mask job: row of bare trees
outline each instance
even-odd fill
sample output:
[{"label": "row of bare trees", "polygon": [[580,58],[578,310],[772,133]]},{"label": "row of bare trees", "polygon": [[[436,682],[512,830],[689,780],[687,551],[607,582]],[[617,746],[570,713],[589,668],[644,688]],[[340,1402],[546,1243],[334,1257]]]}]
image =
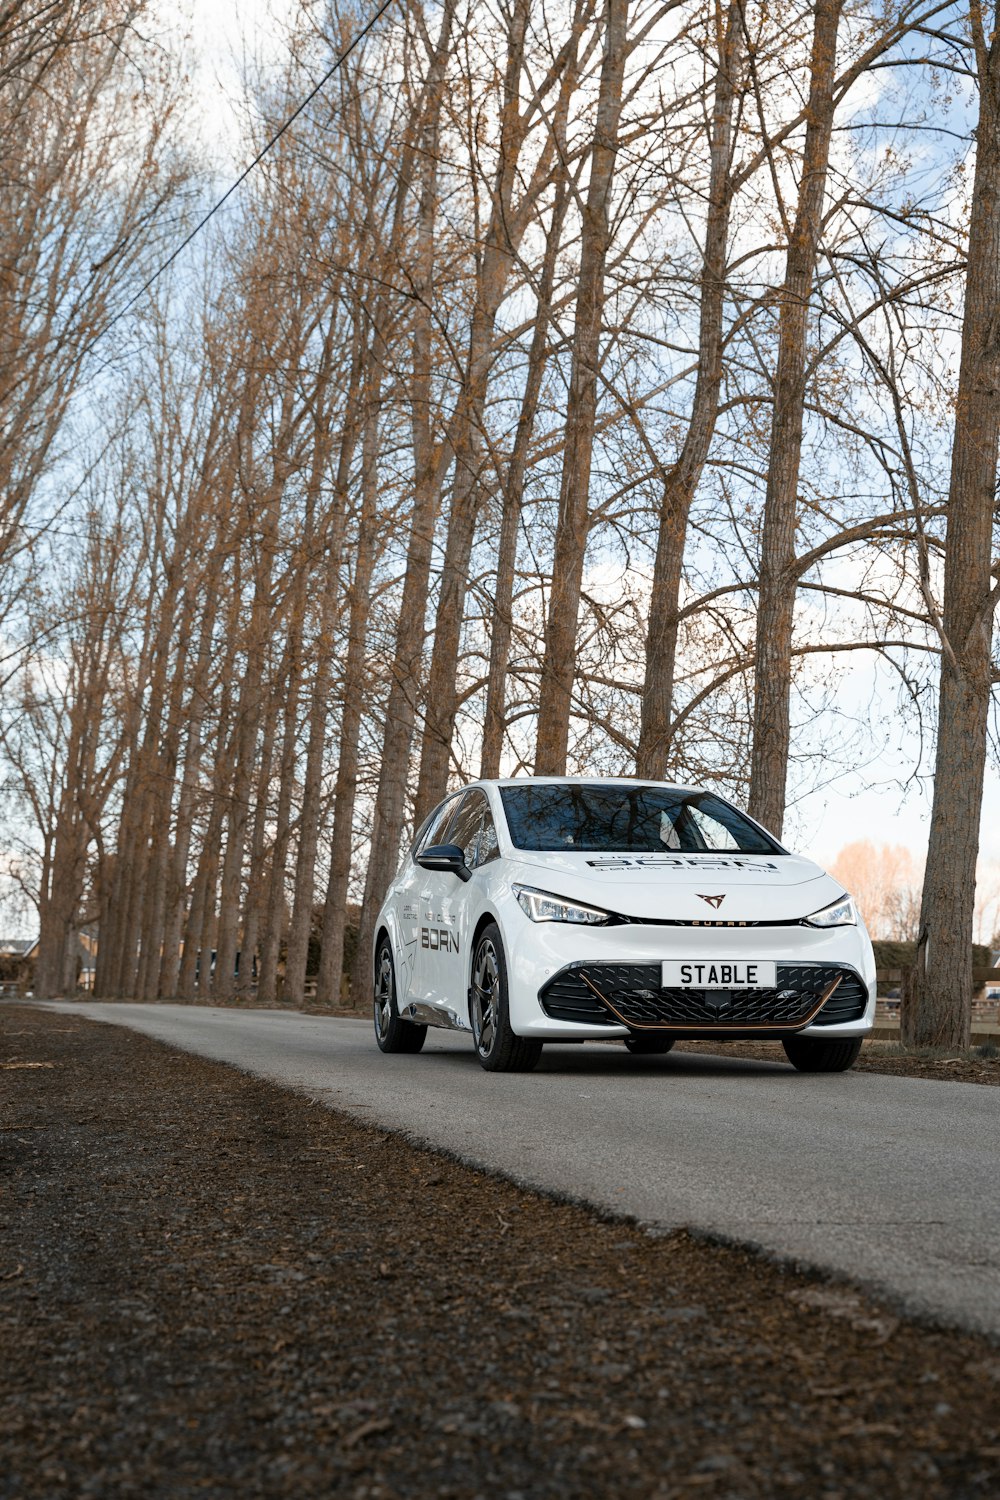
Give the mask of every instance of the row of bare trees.
[{"label": "row of bare trees", "polygon": [[[996,477],[1000,408],[1000,68],[996,13],[935,0],[807,0],[779,11],[753,0],[399,1],[267,154],[230,210],[117,322],[173,236],[197,164],[174,132],[183,97],[174,60],[142,40],[141,5],[43,7],[51,42],[26,50],[20,6],[0,15],[0,92],[24,132],[3,132],[0,527],[8,860],[40,909],[39,994],[71,985],[80,928],[98,931],[98,994],[338,1001],[354,943],[351,995],[365,1004],[372,922],[407,835],[460,776],[588,770],[720,783],[780,835],[789,798],[864,756],[873,732],[862,702],[847,699],[859,661],[917,742],[937,716],[935,799],[919,933],[918,1038],[968,1043],[975,869],[996,664],[994,613],[1000,589]],[[357,31],[357,16],[332,5],[295,16],[282,78],[247,79],[249,113],[266,139]]]}]

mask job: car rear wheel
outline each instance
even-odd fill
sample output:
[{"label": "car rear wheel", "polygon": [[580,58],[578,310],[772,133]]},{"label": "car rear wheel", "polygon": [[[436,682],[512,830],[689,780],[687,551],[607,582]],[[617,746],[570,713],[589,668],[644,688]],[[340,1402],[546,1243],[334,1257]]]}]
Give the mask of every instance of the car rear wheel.
[{"label": "car rear wheel", "polygon": [[383,1053],[418,1053],[426,1040],[427,1026],[402,1020],[397,1014],[394,966],[391,947],[388,938],[383,936],[376,951],[374,987],[374,1027],[377,1044]]},{"label": "car rear wheel", "polygon": [[819,1039],[800,1037],[790,1037],[783,1040],[782,1044],[788,1059],[797,1070],[812,1073],[825,1073],[845,1071],[853,1065],[861,1051],[861,1039]]},{"label": "car rear wheel", "polygon": [[625,1047],[631,1054],[640,1056],[661,1055],[668,1053],[674,1045],[674,1039],[651,1035],[632,1035],[625,1040]]},{"label": "car rear wheel", "polygon": [[505,956],[500,931],[492,922],[481,933],[475,947],[472,964],[472,981],[470,995],[470,1017],[477,1056],[483,1068],[489,1071],[520,1072],[533,1070],[540,1058],[543,1047],[540,1041],[517,1036],[511,1028],[509,1020],[507,975]]}]

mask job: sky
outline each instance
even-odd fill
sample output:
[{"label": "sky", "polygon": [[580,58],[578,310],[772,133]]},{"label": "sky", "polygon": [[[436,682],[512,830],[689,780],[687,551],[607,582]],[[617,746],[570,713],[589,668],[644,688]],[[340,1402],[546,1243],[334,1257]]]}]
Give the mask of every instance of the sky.
[{"label": "sky", "polygon": [[[807,795],[792,811],[789,820],[789,840],[827,866],[846,844],[866,839],[875,844],[903,845],[921,859],[926,851],[932,792],[928,776],[908,785],[913,763],[903,750],[891,745],[860,773],[848,773],[833,786]],[[980,858],[983,864],[1000,863],[1000,777],[994,764],[987,768],[981,828]]]},{"label": "sky", "polygon": [[280,21],[294,10],[293,0],[160,0],[157,7],[164,45],[186,46],[191,60],[192,90],[199,118],[197,124],[200,144],[209,147],[221,172],[246,163],[241,147],[240,120],[236,103],[240,94],[240,79],[244,59],[257,59],[265,65],[280,65],[284,54]]}]

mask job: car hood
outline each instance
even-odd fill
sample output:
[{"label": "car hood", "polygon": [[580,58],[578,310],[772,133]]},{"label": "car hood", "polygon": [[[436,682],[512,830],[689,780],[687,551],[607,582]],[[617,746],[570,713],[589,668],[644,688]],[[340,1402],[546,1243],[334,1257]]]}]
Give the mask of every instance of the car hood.
[{"label": "car hood", "polygon": [[555,894],[646,921],[736,922],[793,920],[807,916],[838,899],[844,889],[811,860],[796,855],[702,854],[661,853],[620,855],[568,852],[536,852],[517,850],[511,852],[511,878]]}]

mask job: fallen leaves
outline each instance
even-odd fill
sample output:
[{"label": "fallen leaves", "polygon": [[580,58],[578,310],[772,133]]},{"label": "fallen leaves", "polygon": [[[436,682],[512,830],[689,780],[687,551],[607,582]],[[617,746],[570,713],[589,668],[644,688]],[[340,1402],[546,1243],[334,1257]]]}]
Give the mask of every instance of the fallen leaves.
[{"label": "fallen leaves", "polygon": [[860,1422],[849,1424],[837,1430],[834,1435],[838,1438],[849,1438],[885,1437],[898,1438],[903,1436],[902,1430],[894,1424],[886,1422]]},{"label": "fallen leaves", "polygon": [[858,1295],[841,1288],[831,1287],[808,1287],[789,1291],[789,1300],[847,1323],[855,1332],[872,1333],[877,1344],[886,1343],[898,1329],[900,1320],[886,1313],[876,1313],[869,1310]]},{"label": "fallen leaves", "polygon": [[393,1424],[389,1418],[374,1418],[360,1424],[341,1440],[345,1448],[352,1449],[370,1437],[386,1431],[390,1430]]},{"label": "fallen leaves", "polygon": [[[274,1475],[273,1493],[294,1500],[321,1493],[366,1496],[560,1493],[673,1500],[695,1497],[860,1495],[869,1473],[885,1474],[884,1492],[927,1500],[988,1490],[1000,1457],[1000,1361],[995,1348],[961,1333],[942,1334],[895,1322],[870,1296],[776,1269],[747,1252],[702,1244],[685,1235],[653,1237],[442,1161],[284,1091],[186,1054],[168,1070],[162,1046],[115,1027],[86,1027],[79,1037],[51,1037],[46,1015],[30,1013],[38,1047],[47,1044],[63,1077],[9,1080],[0,1103],[8,1128],[20,1121],[38,1150],[13,1150],[0,1223],[0,1299],[16,1312],[19,1336],[4,1346],[4,1382],[24,1391],[24,1426],[3,1436],[28,1477],[24,1500],[44,1500],[61,1491],[154,1493],[162,1454],[182,1431],[190,1490],[252,1491],[246,1473]],[[57,1400],[67,1415],[47,1470],[36,1438]],[[354,1170],[380,1144],[378,1171]],[[136,1403],[122,1405],[119,1369]],[[145,1305],[158,1309],[155,1326],[140,1320]],[[945,1456],[947,1478],[927,1478]],[[115,1379],[104,1373],[112,1343]]]}]

